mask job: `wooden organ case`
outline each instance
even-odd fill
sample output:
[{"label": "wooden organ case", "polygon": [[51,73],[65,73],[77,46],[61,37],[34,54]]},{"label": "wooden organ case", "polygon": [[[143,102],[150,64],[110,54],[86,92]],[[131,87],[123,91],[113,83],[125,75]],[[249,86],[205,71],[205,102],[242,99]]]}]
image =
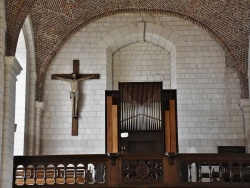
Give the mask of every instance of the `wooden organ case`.
[{"label": "wooden organ case", "polygon": [[177,103],[176,90],[162,90],[162,82],[119,82],[119,90],[106,91],[105,95],[106,107],[106,153],[178,153],[177,132]]}]

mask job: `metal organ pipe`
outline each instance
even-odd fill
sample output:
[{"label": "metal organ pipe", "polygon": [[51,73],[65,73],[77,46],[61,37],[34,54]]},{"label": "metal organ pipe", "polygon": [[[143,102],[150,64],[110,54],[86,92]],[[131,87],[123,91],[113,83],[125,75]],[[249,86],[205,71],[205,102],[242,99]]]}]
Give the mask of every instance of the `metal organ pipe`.
[{"label": "metal organ pipe", "polygon": [[161,112],[162,114],[161,95],[161,83],[139,83],[141,84],[124,85],[120,88],[121,96],[120,94],[121,116],[121,131],[134,130],[162,130],[162,117]]}]

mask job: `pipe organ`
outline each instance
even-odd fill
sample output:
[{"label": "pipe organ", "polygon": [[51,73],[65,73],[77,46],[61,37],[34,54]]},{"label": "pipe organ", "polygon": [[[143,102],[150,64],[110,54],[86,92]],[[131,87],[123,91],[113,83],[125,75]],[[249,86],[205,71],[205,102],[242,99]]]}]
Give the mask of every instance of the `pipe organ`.
[{"label": "pipe organ", "polygon": [[119,90],[110,91],[106,91],[105,95],[106,103],[106,153],[154,153],[177,152],[178,147],[177,140],[177,113],[176,103],[176,90],[162,90],[162,82],[121,82],[119,85]]}]

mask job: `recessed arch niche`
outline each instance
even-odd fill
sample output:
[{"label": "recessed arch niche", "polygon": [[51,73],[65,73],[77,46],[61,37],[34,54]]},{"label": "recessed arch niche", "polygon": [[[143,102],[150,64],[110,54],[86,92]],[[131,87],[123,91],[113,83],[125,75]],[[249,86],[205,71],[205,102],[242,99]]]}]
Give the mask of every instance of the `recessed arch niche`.
[{"label": "recessed arch niche", "polygon": [[106,54],[107,80],[107,89],[114,89],[111,87],[115,87],[113,84],[113,56],[116,51],[124,47],[137,43],[150,43],[160,47],[170,53],[169,57],[171,68],[171,89],[176,89],[176,48],[179,46],[188,46],[184,39],[177,34],[177,33],[170,29],[157,24],[141,22],[137,22],[137,23],[124,26],[112,31],[104,36],[104,37],[97,42],[96,48],[102,51]]}]

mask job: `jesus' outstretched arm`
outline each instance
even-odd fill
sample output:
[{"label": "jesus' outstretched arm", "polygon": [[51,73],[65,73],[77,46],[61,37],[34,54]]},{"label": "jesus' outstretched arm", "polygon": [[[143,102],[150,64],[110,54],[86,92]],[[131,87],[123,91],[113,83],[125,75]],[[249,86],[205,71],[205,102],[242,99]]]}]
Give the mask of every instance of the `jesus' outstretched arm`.
[{"label": "jesus' outstretched arm", "polygon": [[57,76],[55,76],[56,79],[65,81],[70,82],[72,79],[65,78]]},{"label": "jesus' outstretched arm", "polygon": [[98,76],[95,74],[84,78],[76,79],[79,81],[85,80]]}]

